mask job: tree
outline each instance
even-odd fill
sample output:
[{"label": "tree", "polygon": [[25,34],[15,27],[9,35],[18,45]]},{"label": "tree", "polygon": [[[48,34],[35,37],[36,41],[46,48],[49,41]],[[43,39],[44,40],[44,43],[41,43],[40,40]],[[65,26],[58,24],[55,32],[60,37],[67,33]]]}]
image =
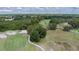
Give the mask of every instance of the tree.
[{"label": "tree", "polygon": [[58,24],[64,22],[62,19],[54,18],[55,19],[51,19],[49,23],[54,23]]},{"label": "tree", "polygon": [[51,30],[56,30],[56,28],[57,24],[55,23],[49,23],[48,29]]},{"label": "tree", "polygon": [[[38,25],[35,26],[31,25],[28,29],[29,35],[30,33],[30,40],[33,42],[38,42],[42,39],[40,38],[44,38],[46,35],[46,31],[42,26]],[[31,32],[29,32],[29,31],[30,31]]]},{"label": "tree", "polygon": [[51,19],[49,23],[48,28],[50,30],[56,30],[57,24],[61,23],[62,21],[55,18],[56,19]]},{"label": "tree", "polygon": [[40,40],[38,31],[33,31],[30,35],[30,40],[33,42],[39,42]]},{"label": "tree", "polygon": [[69,26],[65,26],[63,30],[64,31],[71,31],[69,30],[73,28]]},{"label": "tree", "polygon": [[73,20],[69,22],[67,22],[71,25],[72,25],[73,28],[79,28],[79,19],[74,19],[76,20]]},{"label": "tree", "polygon": [[44,27],[39,26],[39,28],[37,28],[38,33],[39,31],[39,36],[40,38],[44,38],[46,35],[46,29],[42,28]]}]

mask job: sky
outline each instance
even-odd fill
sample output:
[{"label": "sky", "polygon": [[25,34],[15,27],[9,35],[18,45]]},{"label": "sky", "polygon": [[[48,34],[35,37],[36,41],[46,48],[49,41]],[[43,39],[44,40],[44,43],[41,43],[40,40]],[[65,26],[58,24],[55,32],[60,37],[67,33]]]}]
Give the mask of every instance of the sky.
[{"label": "sky", "polygon": [[20,14],[18,13],[22,14],[20,13],[25,14],[79,14],[79,7],[0,7],[0,14]]}]

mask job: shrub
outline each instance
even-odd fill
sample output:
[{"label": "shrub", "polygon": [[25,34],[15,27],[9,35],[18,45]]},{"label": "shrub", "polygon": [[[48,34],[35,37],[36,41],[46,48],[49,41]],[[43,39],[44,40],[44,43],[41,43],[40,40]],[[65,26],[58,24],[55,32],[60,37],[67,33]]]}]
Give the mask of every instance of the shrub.
[{"label": "shrub", "polygon": [[63,30],[64,31],[71,31],[69,30],[73,28],[69,26],[65,26]]},{"label": "shrub", "polygon": [[72,25],[73,28],[79,28],[79,19],[74,19],[76,20],[73,20],[69,22],[67,22],[71,25]]}]

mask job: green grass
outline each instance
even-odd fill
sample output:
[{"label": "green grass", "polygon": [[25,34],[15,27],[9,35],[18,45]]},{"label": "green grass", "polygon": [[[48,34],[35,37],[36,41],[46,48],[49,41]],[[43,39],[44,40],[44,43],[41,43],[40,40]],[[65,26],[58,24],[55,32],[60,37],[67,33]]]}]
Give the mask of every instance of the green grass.
[{"label": "green grass", "polygon": [[25,51],[39,51],[41,50],[37,47],[31,44],[29,44],[28,40],[26,40],[26,44],[24,48],[20,49],[20,50]]},{"label": "green grass", "polygon": [[6,50],[18,50],[20,48],[24,47],[26,45],[26,41],[27,37],[25,35],[25,37],[19,34],[16,35],[12,36],[11,36],[6,39],[5,44],[4,46]]},{"label": "green grass", "polygon": [[73,37],[78,40],[79,40],[79,29],[72,29],[74,30],[70,30],[74,32],[74,36]]},{"label": "green grass", "polygon": [[5,49],[4,47],[5,41],[4,39],[0,39],[0,51],[6,50]]},{"label": "green grass", "polygon": [[34,51],[41,50],[39,48],[31,44],[29,44],[27,38],[29,37],[27,35],[15,34],[17,35],[10,36],[9,35],[7,39],[0,39],[0,51]]},{"label": "green grass", "polygon": [[79,33],[79,29],[73,29],[73,31],[78,31]]},{"label": "green grass", "polygon": [[40,21],[40,24],[45,28],[47,28],[49,23],[50,19],[46,20],[44,20]]}]

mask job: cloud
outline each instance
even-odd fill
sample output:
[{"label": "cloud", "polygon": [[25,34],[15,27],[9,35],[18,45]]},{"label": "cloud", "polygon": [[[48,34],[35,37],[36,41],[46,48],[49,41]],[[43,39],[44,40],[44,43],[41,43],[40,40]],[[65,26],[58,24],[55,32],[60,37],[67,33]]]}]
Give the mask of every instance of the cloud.
[{"label": "cloud", "polygon": [[14,10],[0,10],[0,12],[12,12]]},{"label": "cloud", "polygon": [[22,7],[17,7],[17,9],[22,9]]}]

